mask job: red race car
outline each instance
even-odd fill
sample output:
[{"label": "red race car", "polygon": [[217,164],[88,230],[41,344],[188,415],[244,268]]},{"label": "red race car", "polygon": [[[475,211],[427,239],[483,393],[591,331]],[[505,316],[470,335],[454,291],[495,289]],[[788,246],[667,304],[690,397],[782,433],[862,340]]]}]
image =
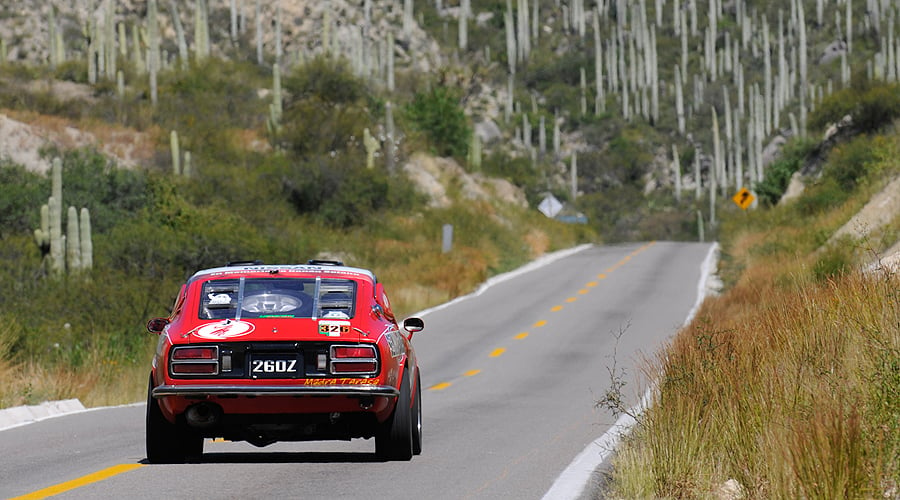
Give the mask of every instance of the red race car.
[{"label": "red race car", "polygon": [[151,463],[173,463],[196,460],[202,455],[204,439],[219,437],[233,441],[245,441],[260,447],[279,441],[338,440],[375,437],[376,456],[386,460],[407,460],[421,452],[422,430],[420,375],[410,337],[425,326],[420,318],[406,318],[400,331],[383,288],[371,271],[349,267],[334,261],[311,261],[305,265],[265,265],[255,260],[197,272],[183,285],[169,317],[149,320],[148,331],[160,335],[150,374],[146,419],[146,452]]}]

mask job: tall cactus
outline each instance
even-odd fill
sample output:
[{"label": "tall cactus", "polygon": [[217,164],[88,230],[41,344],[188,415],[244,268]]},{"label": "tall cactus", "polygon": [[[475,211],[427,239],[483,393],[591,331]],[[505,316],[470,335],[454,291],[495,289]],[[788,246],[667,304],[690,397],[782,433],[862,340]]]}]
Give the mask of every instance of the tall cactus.
[{"label": "tall cactus", "polygon": [[174,175],[177,176],[181,175],[181,168],[180,155],[179,140],[178,136],[177,131],[173,130],[170,133],[170,145],[172,161],[172,166]]},{"label": "tall cactus", "polygon": [[380,143],[371,133],[367,126],[364,130],[364,138],[363,142],[366,152],[366,165],[368,169],[374,168],[374,159],[375,155],[380,148]]},{"label": "tall cactus", "polygon": [[191,177],[193,174],[193,169],[191,151],[187,150],[184,153],[184,163],[182,171],[182,175],[186,177]]},{"label": "tall cactus", "polygon": [[280,70],[279,64],[277,61],[273,66],[273,93],[272,91],[273,100],[269,107],[269,116],[267,120],[267,128],[274,144],[276,145],[282,129],[281,121],[283,113],[282,92]]},{"label": "tall cactus", "polygon": [[160,46],[157,4],[156,0],[148,0],[147,27],[148,39],[147,60],[151,100],[152,105],[156,105],[158,100],[157,89],[157,73],[160,67]]},{"label": "tall cactus", "polygon": [[93,266],[93,251],[92,236],[89,210],[85,207],[83,207],[80,212],[80,243],[81,265],[81,270],[90,270]]},{"label": "tall cactus", "polygon": [[390,101],[385,102],[386,136],[385,140],[386,146],[386,154],[387,166],[389,174],[393,175],[395,168],[395,146],[394,139],[395,135],[393,114],[392,105]]},{"label": "tall cactus", "polygon": [[55,158],[52,163],[51,192],[51,196],[48,202],[49,213],[50,253],[51,260],[50,265],[51,271],[55,273],[62,273],[65,269],[64,252],[62,230],[62,164],[61,159]]},{"label": "tall cactus", "polygon": [[462,0],[458,18],[458,46],[461,52],[465,52],[468,47],[468,7],[467,0]]},{"label": "tall cactus", "polygon": [[69,207],[67,215],[67,235],[63,236],[62,221],[62,162],[60,158],[53,158],[51,170],[51,195],[48,200],[41,208],[41,227],[34,231],[35,240],[45,258],[45,264],[50,272],[55,276],[63,275],[68,267],[70,272],[92,268],[92,247],[89,214],[86,208],[81,208],[80,221],[76,207]]},{"label": "tall cactus", "polygon": [[66,264],[67,268],[71,273],[81,269],[81,243],[78,218],[78,210],[73,206],[69,206],[67,214],[67,223],[66,228],[67,232],[66,241]]},{"label": "tall cactus", "polygon": [[675,189],[675,198],[677,202],[681,202],[682,180],[682,175],[679,155],[678,154],[677,145],[673,143],[672,146],[673,166],[673,170]]},{"label": "tall cactus", "polygon": [[48,203],[41,206],[40,214],[41,226],[34,231],[35,240],[38,246],[41,251],[44,263],[46,266],[46,261],[50,252],[50,233],[49,210]]},{"label": "tall cactus", "polygon": [[188,50],[184,31],[175,0],[170,0],[169,9],[173,20],[173,24],[175,29],[177,42],[180,65],[183,68],[187,67],[188,61]]},{"label": "tall cactus", "polygon": [[482,146],[481,139],[476,130],[471,134],[468,150],[468,163],[471,171],[476,172],[481,170],[482,160]]},{"label": "tall cactus", "polygon": [[208,21],[208,7],[205,0],[196,0],[195,5],[194,30],[195,34],[195,57],[198,61],[206,59],[210,54],[210,46]]}]

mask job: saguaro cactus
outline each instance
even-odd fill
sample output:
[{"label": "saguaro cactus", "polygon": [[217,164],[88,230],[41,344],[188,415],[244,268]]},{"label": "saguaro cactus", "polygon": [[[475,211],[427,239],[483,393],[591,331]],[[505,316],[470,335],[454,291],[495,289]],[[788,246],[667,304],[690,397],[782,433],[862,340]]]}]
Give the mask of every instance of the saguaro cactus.
[{"label": "saguaro cactus", "polygon": [[393,176],[395,167],[394,163],[395,147],[394,139],[395,135],[393,114],[391,101],[387,101],[385,105],[386,133],[385,144],[386,142],[386,156],[388,172]]},{"label": "saguaro cactus", "polygon": [[67,214],[66,259],[67,269],[71,272],[81,269],[81,251],[78,216],[77,209],[73,206],[69,206]]},{"label": "saguaro cactus", "polygon": [[51,260],[50,265],[51,271],[61,273],[65,271],[64,250],[62,232],[62,164],[61,159],[55,158],[52,163],[51,184],[51,196],[48,202],[49,215],[50,253]]},{"label": "saguaro cactus", "polygon": [[364,128],[364,138],[363,142],[366,150],[366,164],[368,169],[374,168],[374,156],[380,148],[379,142],[370,132],[369,128]]},{"label": "saguaro cactus", "polygon": [[67,264],[70,272],[92,268],[92,247],[89,211],[82,207],[79,220],[78,211],[73,207],[68,208],[67,235],[63,237],[62,222],[62,163],[60,158],[53,158],[51,170],[51,195],[47,203],[41,207],[41,227],[34,231],[35,240],[45,257],[45,264],[54,275],[61,275],[66,272]]},{"label": "saguaro cactus", "polygon": [[34,231],[35,240],[42,253],[43,259],[46,260],[50,252],[50,233],[49,210],[48,204],[44,204],[41,208],[41,226]]},{"label": "saguaro cactus", "polygon": [[471,171],[480,171],[482,162],[482,146],[480,137],[476,131],[473,131],[469,142],[467,158]]},{"label": "saguaro cactus", "polygon": [[156,0],[148,0],[147,26],[148,40],[148,54],[147,61],[149,76],[151,100],[152,105],[156,105],[158,100],[157,87],[157,74],[160,67],[160,47],[157,5]]},{"label": "saguaro cactus", "polygon": [[170,133],[170,144],[172,160],[173,173],[177,176],[181,174],[180,151],[179,144],[179,140],[178,136],[177,131],[173,130]]},{"label": "saguaro cactus", "polygon": [[89,210],[85,207],[83,207],[80,212],[80,236],[81,270],[89,270],[93,267],[92,252],[93,252],[90,216]]}]

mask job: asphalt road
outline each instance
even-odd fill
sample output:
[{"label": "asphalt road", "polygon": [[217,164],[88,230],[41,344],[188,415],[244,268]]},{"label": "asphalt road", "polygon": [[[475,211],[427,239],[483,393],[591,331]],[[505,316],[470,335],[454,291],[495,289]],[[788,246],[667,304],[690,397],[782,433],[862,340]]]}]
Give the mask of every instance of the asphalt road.
[{"label": "asphalt road", "polygon": [[635,404],[645,391],[640,379],[642,359],[653,355],[680,327],[697,300],[701,265],[711,249],[709,244],[657,242],[588,248],[525,272],[515,273],[470,296],[424,313],[426,329],[413,337],[423,377],[424,452],[409,462],[379,462],[374,459],[374,441],[283,443],[259,449],[245,443],[207,442],[202,463],[179,465],[145,465],[144,438],[144,405],[88,411],[0,431],[0,498],[28,495],[38,499],[53,493],[64,499],[128,498],[256,498],[349,499],[372,498],[413,499],[541,499],[571,461],[614,424],[614,418],[594,405],[610,384],[609,366],[625,370],[627,404]]}]

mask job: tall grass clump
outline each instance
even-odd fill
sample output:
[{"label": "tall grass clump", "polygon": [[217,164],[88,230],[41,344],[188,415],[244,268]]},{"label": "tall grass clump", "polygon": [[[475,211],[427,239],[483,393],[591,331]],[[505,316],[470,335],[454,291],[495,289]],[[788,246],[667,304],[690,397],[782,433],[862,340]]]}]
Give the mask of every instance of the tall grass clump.
[{"label": "tall grass clump", "polygon": [[714,495],[728,480],[735,480],[750,498],[873,498],[897,490],[900,446],[897,370],[900,365],[900,281],[896,275],[850,273],[825,283],[802,277],[803,265],[797,264],[796,287],[777,287],[767,271],[755,268],[728,295],[706,301],[694,323],[681,332],[655,366],[660,382],[658,397],[616,460],[614,493],[624,497],[703,497]]}]

